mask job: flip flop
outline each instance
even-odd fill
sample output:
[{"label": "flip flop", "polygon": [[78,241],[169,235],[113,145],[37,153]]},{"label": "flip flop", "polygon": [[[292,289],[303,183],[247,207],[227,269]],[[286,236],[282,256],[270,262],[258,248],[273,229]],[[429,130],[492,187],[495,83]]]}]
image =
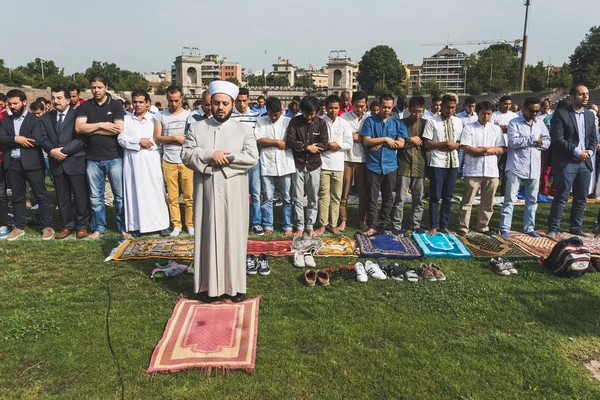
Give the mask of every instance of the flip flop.
[{"label": "flip flop", "polygon": [[408,282],[418,282],[418,278],[419,279],[417,274],[414,270],[410,269],[407,269],[405,273],[404,272],[405,277]]}]

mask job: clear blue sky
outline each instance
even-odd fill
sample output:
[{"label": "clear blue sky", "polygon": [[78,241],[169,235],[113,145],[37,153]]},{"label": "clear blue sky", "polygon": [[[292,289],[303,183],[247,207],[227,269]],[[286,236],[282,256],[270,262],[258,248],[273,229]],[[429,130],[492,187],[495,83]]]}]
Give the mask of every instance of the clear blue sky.
[{"label": "clear blue sky", "polygon": [[[37,57],[52,60],[68,74],[86,69],[93,60],[114,62],[122,68],[142,72],[168,70],[183,46],[198,47],[202,54],[220,54],[248,69],[270,69],[278,56],[288,57],[293,64],[304,67],[308,64],[325,65],[331,49],[344,49],[352,59],[358,61],[369,48],[381,44],[392,46],[404,63],[421,64],[422,58],[438,51],[439,47],[422,47],[423,43],[454,41],[493,39],[517,39],[522,37],[525,8],[522,0],[445,1],[435,0],[413,2],[384,0],[375,1],[357,0],[333,1],[303,0],[297,3],[283,0],[245,1],[176,0],[159,2],[155,0],[141,1],[106,0],[101,1],[67,0],[58,3],[44,0],[31,0],[24,3],[8,2],[2,6],[4,40],[0,46],[0,58],[13,67],[27,63]],[[528,64],[543,61],[558,65],[565,63],[592,25],[600,25],[600,0],[532,0],[529,39]],[[455,46],[467,54],[479,50],[481,46]]]}]

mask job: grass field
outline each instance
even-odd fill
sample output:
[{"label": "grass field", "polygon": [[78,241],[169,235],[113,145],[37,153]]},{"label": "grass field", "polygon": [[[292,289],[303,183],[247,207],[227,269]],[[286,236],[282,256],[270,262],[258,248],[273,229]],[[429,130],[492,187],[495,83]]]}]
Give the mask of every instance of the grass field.
[{"label": "grass field", "polygon": [[[118,399],[122,391],[106,337],[107,280],[111,278],[112,307],[110,328],[113,346],[121,366],[127,399],[242,398],[246,399],[437,398],[484,399],[600,399],[600,385],[584,367],[585,362],[600,359],[600,274],[590,274],[578,280],[553,278],[534,261],[520,263],[517,277],[498,277],[478,261],[431,259],[443,268],[449,281],[408,283],[389,280],[360,284],[354,281],[333,281],[331,287],[306,288],[300,277],[304,271],[292,267],[290,259],[270,259],[272,273],[267,277],[255,276],[248,279],[248,297],[262,296],[255,375],[234,371],[225,376],[205,377],[201,371],[187,371],[153,377],[143,374],[179,296],[192,297],[192,280],[190,275],[160,283],[148,279],[155,260],[103,263],[105,256],[120,242],[116,233],[97,241],[57,240],[43,243],[34,229],[28,227],[25,239],[0,245],[0,395],[1,399]],[[351,258],[316,259],[319,267],[354,264]],[[589,205],[584,228],[591,230],[598,208],[598,204]],[[550,205],[542,204],[538,210],[538,228],[543,229]],[[521,230],[523,208],[517,206],[513,229]],[[351,220],[347,235],[357,229],[357,221]],[[490,226],[498,227],[499,207]],[[454,205],[451,224],[455,224],[458,205]]]}]

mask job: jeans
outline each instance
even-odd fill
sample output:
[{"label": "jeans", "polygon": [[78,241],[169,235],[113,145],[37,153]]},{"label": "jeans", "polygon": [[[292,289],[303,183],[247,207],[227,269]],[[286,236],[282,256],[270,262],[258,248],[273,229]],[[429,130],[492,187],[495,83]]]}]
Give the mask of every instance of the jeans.
[{"label": "jeans", "polygon": [[[430,225],[431,229],[435,229],[439,228],[444,229],[448,228],[453,195],[455,183],[458,175],[458,168],[446,168],[430,167],[430,200],[429,209]],[[441,200],[441,208],[439,205]]]},{"label": "jeans", "polygon": [[292,229],[292,200],[291,196],[292,178],[293,174],[289,174],[282,176],[262,176],[261,178],[263,195],[264,199],[261,208],[262,217],[265,229],[269,229],[273,230],[273,201],[276,181],[279,186],[279,190],[283,205],[283,231]]},{"label": "jeans", "polygon": [[121,158],[98,161],[91,160],[87,160],[86,173],[88,181],[90,196],[91,220],[91,231],[103,233],[106,231],[106,219],[104,199],[105,183],[105,178],[108,178],[114,197],[116,213],[116,222],[118,232],[125,232],[124,220],[123,195],[122,162]]},{"label": "jeans", "polygon": [[251,198],[250,212],[250,216],[251,226],[261,225],[262,220],[261,209],[261,182],[260,165],[260,161],[258,161],[255,167],[248,171],[249,187],[249,191]]},{"label": "jeans", "polygon": [[535,218],[537,207],[537,197],[539,189],[539,179],[524,179],[517,176],[511,171],[506,171],[506,186],[504,202],[501,209],[500,228],[500,232],[509,232],[511,228],[514,206],[517,199],[517,195],[521,182],[524,182],[526,199],[525,200],[524,227],[524,232],[529,233],[535,231]]},{"label": "jeans", "polygon": [[570,232],[579,232],[582,228],[582,223],[585,210],[589,186],[589,182],[591,178],[591,172],[588,168],[585,162],[577,163],[572,161],[562,171],[554,167],[555,194],[548,219],[548,231],[558,232],[560,229],[560,223],[565,205],[572,189],[573,195],[573,199],[570,217]]},{"label": "jeans", "polygon": [[459,146],[458,153],[458,159],[459,171],[459,175],[461,175],[462,177],[463,172],[465,155],[464,151],[461,146],[460,148]]},{"label": "jeans", "polygon": [[304,213],[303,200],[306,195],[307,199],[307,214],[306,229],[313,230],[317,217],[317,210],[318,192],[320,184],[320,168],[309,172],[305,168],[302,170],[297,170],[292,179],[293,183],[293,193],[292,193],[295,215],[295,220],[297,229],[304,229]]}]

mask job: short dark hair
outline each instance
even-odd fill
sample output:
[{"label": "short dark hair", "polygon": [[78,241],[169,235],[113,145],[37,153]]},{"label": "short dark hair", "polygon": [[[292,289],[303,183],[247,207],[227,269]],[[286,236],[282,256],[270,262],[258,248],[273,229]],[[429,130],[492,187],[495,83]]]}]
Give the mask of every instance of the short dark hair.
[{"label": "short dark hair", "polygon": [[560,99],[556,105],[556,110],[568,107],[570,105],[570,101],[566,100],[567,99],[562,99],[561,101]]},{"label": "short dark hair", "polygon": [[196,100],[195,102],[194,100],[193,107],[195,107],[200,106],[202,103],[202,101],[200,100]]},{"label": "short dark hair", "polygon": [[542,106],[545,102],[546,103],[550,106],[551,102],[550,103],[550,99],[546,98],[541,101]]},{"label": "short dark hair", "polygon": [[101,74],[94,74],[90,79],[90,84],[94,82],[100,82],[104,84],[104,85],[108,87],[108,80]]},{"label": "short dark hair", "polygon": [[135,97],[144,97],[145,102],[149,102],[150,101],[150,97],[148,93],[146,91],[142,90],[134,90],[131,94],[132,101]]},{"label": "short dark hair", "polygon": [[24,101],[27,100],[26,94],[21,90],[17,89],[11,89],[13,90],[9,90],[6,94],[6,97],[7,99],[19,97],[20,101]]},{"label": "short dark hair", "polygon": [[393,103],[394,99],[393,96],[390,94],[384,94],[380,96],[379,101],[380,105],[383,101],[390,101],[390,99]]},{"label": "short dark hair", "polygon": [[52,103],[50,100],[46,99],[45,98],[44,103],[47,105],[51,105]]},{"label": "short dark hair", "polygon": [[265,100],[265,97],[263,95],[259,95],[257,99],[257,101],[261,99]]},{"label": "short dark hair", "polygon": [[34,102],[30,104],[30,109],[33,110],[44,110],[45,108],[44,104],[43,103],[38,101],[34,101]]},{"label": "short dark hair", "polygon": [[238,96],[243,95],[245,95],[249,97],[249,90],[246,88],[239,88],[238,95]]},{"label": "short dark hair", "polygon": [[70,85],[67,87],[67,91],[69,92],[76,91],[78,95],[80,92],[80,88],[76,85]]},{"label": "short dark hair", "polygon": [[189,109],[189,103],[186,101],[187,102],[183,102],[182,106],[185,107],[186,105]]},{"label": "short dark hair", "polygon": [[44,103],[46,101],[45,97],[39,97],[34,101]]},{"label": "short dark hair", "polygon": [[130,106],[131,104],[132,103],[128,100],[125,100],[123,103],[124,106]]},{"label": "short dark hair", "polygon": [[6,101],[6,95],[4,93],[0,93],[0,101]]},{"label": "short dark hair", "polygon": [[442,97],[442,104],[446,104],[450,102],[457,102],[457,98],[453,95],[447,94]]},{"label": "short dark hair", "polygon": [[265,102],[265,106],[268,112],[277,112],[281,111],[282,107],[280,99],[276,97],[268,97]]},{"label": "short dark hair", "polygon": [[398,106],[404,107],[406,103],[406,96],[402,94],[398,95],[396,102]]},{"label": "short dark hair", "polygon": [[300,102],[300,109],[302,113],[310,113],[315,112],[318,110],[319,106],[317,98],[314,96],[305,96]]},{"label": "short dark hair", "polygon": [[293,96],[292,100],[294,100],[300,102],[302,101],[300,100],[302,100],[300,96]]},{"label": "short dark hair", "polygon": [[336,102],[341,105],[341,98],[338,96],[334,94],[333,94],[329,96],[328,96],[325,101],[326,102],[326,106],[328,106],[332,103],[334,103]]},{"label": "short dark hair", "polygon": [[425,103],[425,100],[423,96],[414,96],[410,98],[409,103],[409,108],[420,107],[424,107]]},{"label": "short dark hair", "polygon": [[[478,113],[481,111],[494,111],[495,109],[494,105],[491,102],[487,101],[484,101],[477,103],[475,110],[477,114]],[[472,103],[467,103],[470,104]]]},{"label": "short dark hair", "polygon": [[524,107],[529,107],[530,105],[539,104],[541,103],[541,100],[537,97],[527,97],[524,101]]},{"label": "short dark hair", "polygon": [[158,102],[158,100],[155,104],[156,107],[162,107],[162,106],[161,102]]},{"label": "short dark hair", "polygon": [[360,90],[353,93],[352,96],[351,102],[354,103],[363,99],[368,100],[368,96],[366,92],[361,90]]},{"label": "short dark hair", "polygon": [[570,97],[571,96],[575,96],[577,93],[577,89],[582,86],[586,86],[582,83],[578,83],[571,87],[571,88],[569,92]]},{"label": "short dark hair", "polygon": [[166,94],[170,94],[173,95],[178,92],[183,96],[183,91],[181,87],[177,85],[172,85],[167,87]]},{"label": "short dark hair", "polygon": [[439,96],[433,96],[431,100],[432,105],[435,102],[441,102],[442,100],[443,99]]},{"label": "short dark hair", "polygon": [[380,106],[379,101],[375,100],[374,100],[370,103],[369,108],[378,107]]},{"label": "short dark hair", "polygon": [[58,93],[63,92],[64,97],[67,98],[69,97],[69,91],[63,87],[55,87],[51,88],[51,93]]},{"label": "short dark hair", "polygon": [[505,95],[501,97],[500,96],[499,103],[502,103],[508,100],[510,100],[512,103],[512,97],[508,95]]},{"label": "short dark hair", "polygon": [[476,103],[476,99],[472,96],[469,96],[464,99],[464,104],[474,104]]}]

